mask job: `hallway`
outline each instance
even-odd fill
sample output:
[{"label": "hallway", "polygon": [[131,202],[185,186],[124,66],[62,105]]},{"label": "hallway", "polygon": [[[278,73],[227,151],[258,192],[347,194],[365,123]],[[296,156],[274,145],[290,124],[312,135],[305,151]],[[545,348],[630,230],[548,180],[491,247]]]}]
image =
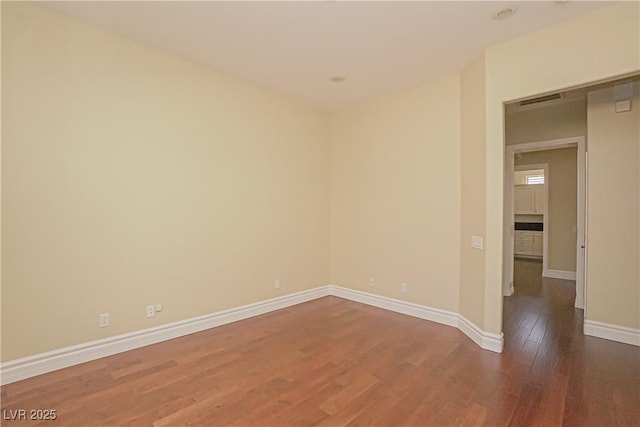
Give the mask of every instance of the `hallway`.
[{"label": "hallway", "polygon": [[640,425],[640,351],[638,347],[582,335],[583,311],[574,308],[575,281],[541,278],[542,266],[540,261],[516,260],[514,279],[515,294],[504,298],[504,323],[505,345],[504,356],[513,360],[511,376],[516,380],[510,386],[518,397],[517,407],[510,424],[517,425],[531,424],[544,425],[590,425],[595,426]]}]

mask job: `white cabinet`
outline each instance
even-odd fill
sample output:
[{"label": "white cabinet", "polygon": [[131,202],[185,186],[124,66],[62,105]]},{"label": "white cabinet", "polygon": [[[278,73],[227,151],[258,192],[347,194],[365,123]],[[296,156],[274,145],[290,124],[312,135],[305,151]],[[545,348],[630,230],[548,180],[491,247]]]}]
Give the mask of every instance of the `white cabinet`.
[{"label": "white cabinet", "polygon": [[528,214],[533,212],[535,208],[534,201],[534,195],[533,186],[529,185],[518,185],[514,187],[514,202],[515,214]]},{"label": "white cabinet", "polygon": [[544,213],[546,196],[545,189],[545,185],[516,185],[514,188],[514,214],[531,214],[540,215]]},{"label": "white cabinet", "polygon": [[545,209],[546,189],[545,185],[532,185],[534,192],[534,213],[539,214],[543,214]]},{"label": "white cabinet", "polygon": [[514,253],[516,256],[539,257],[543,257],[543,232],[537,231],[528,231],[516,230],[514,234]]},{"label": "white cabinet", "polygon": [[543,255],[543,233],[541,232],[532,232],[534,233],[533,240],[533,246],[532,255],[535,256],[542,257]]}]

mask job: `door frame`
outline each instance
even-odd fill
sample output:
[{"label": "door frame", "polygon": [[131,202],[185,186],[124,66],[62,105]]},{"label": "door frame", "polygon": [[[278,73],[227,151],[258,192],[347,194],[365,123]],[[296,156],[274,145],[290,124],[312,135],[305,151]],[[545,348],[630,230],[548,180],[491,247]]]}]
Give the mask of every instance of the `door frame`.
[{"label": "door frame", "polygon": [[[508,296],[513,294],[514,221],[513,185],[515,166],[515,154],[536,151],[543,151],[561,148],[577,147],[577,228],[576,251],[576,291],[575,308],[585,309],[586,303],[586,288],[587,284],[586,269],[586,190],[586,140],[584,136],[573,137],[511,145],[505,146],[505,170],[504,207],[503,278],[503,295]],[[547,237],[546,232],[547,228],[545,223],[543,263],[547,260]],[[548,208],[548,203],[545,203],[545,214]],[[546,175],[544,182],[548,183]],[[547,187],[547,201],[549,187]]]}]

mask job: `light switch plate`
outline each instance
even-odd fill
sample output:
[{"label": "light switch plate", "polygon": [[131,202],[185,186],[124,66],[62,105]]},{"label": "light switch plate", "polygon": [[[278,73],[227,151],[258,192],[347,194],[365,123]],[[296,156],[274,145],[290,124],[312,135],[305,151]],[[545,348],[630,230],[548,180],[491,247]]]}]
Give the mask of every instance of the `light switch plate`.
[{"label": "light switch plate", "polygon": [[483,248],[483,237],[481,236],[472,236],[471,239],[471,247],[477,249],[482,250]]}]

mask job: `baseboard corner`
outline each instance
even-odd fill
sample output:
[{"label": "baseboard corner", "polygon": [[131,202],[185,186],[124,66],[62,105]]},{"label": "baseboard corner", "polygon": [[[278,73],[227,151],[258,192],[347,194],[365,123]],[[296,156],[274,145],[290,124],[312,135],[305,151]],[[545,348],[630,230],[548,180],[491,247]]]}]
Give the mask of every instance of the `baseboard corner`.
[{"label": "baseboard corner", "polygon": [[338,297],[399,313],[451,326],[457,326],[457,313],[446,310],[430,307],[366,292],[339,286],[330,285],[330,294]]},{"label": "baseboard corner", "polygon": [[503,333],[498,334],[487,332],[478,327],[478,326],[463,315],[459,314],[459,321],[458,328],[478,345],[483,349],[498,353],[502,353],[504,346],[504,338]]},{"label": "baseboard corner", "polygon": [[512,281],[511,283],[503,285],[503,296],[510,296],[514,294],[514,286]]},{"label": "baseboard corner", "polygon": [[330,294],[336,296],[353,301],[377,307],[446,325],[458,328],[460,330],[479,346],[483,349],[499,353],[503,352],[504,341],[502,333],[498,334],[490,333],[483,330],[461,314],[449,311],[421,305],[365,292],[333,285],[329,285]]}]

